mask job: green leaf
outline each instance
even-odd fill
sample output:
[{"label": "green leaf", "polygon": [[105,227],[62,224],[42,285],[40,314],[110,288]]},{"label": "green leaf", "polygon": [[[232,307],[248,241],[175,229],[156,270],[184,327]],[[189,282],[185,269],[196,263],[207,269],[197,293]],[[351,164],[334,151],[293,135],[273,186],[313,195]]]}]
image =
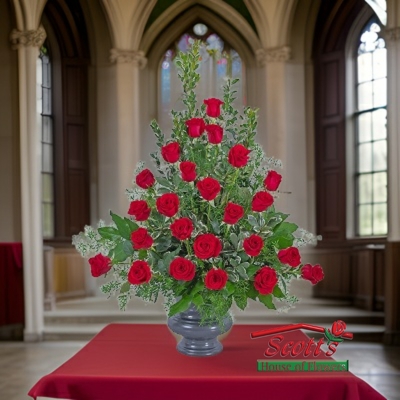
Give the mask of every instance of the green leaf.
[{"label": "green leaf", "polygon": [[112,219],[116,225],[119,232],[122,237],[129,240],[130,238],[131,231],[130,228],[125,220],[121,217],[116,214],[115,214],[110,211],[110,216],[111,214]]},{"label": "green leaf", "polygon": [[139,250],[138,254],[139,260],[143,260],[147,258],[147,250],[143,249]]},{"label": "green leaf", "polygon": [[237,271],[242,278],[246,280],[248,279],[248,274],[247,276],[246,270],[242,265],[238,265],[236,268]]},{"label": "green leaf", "polygon": [[164,272],[164,274],[167,270],[167,267],[163,260],[161,259],[159,259],[157,264],[157,268],[160,272]]},{"label": "green leaf", "polygon": [[272,309],[276,309],[276,308],[272,300],[272,295],[270,294],[266,295],[258,294],[259,301],[267,307],[267,308]]},{"label": "green leaf", "polygon": [[166,251],[171,245],[171,238],[161,238],[156,241],[156,250],[161,253]]},{"label": "green leaf", "polygon": [[298,227],[296,224],[287,222],[282,222],[277,228],[274,232],[275,234],[279,235],[287,233],[292,233],[296,231]]},{"label": "green leaf", "polygon": [[98,228],[98,232],[102,238],[110,240],[115,240],[119,239],[121,235],[120,234],[118,230],[112,227],[100,227],[102,228]]},{"label": "green leaf", "polygon": [[236,234],[235,233],[231,233],[230,236],[230,240],[235,249],[237,249],[239,240]]},{"label": "green leaf", "polygon": [[211,225],[215,234],[219,234],[220,232],[220,222],[216,221],[211,221]]},{"label": "green leaf", "polygon": [[239,267],[241,267],[247,269],[249,267],[249,263],[248,262],[244,262],[240,264]]},{"label": "green leaf", "polygon": [[233,297],[236,303],[239,308],[239,309],[244,310],[247,306],[247,296],[245,295],[237,295],[235,293]]},{"label": "green leaf", "polygon": [[259,266],[255,266],[253,265],[248,268],[247,269],[247,274],[250,278],[253,277],[260,267]]},{"label": "green leaf", "polygon": [[199,293],[198,293],[193,297],[192,302],[197,306],[202,306],[200,305],[204,304],[204,300],[201,294]]},{"label": "green leaf", "polygon": [[129,291],[131,286],[132,285],[128,282],[126,282],[121,286],[120,293],[124,293]]},{"label": "green leaf", "polygon": [[124,249],[124,244],[127,242],[125,241],[117,244],[113,251],[113,262],[114,264],[123,262],[127,259],[127,255]]},{"label": "green leaf", "polygon": [[165,187],[169,189],[174,189],[174,185],[165,178],[161,177],[156,177],[156,180],[160,185]]},{"label": "green leaf", "polygon": [[134,254],[134,250],[130,241],[123,241],[123,249],[126,255],[129,256],[133,255]]},{"label": "green leaf", "polygon": [[176,314],[184,311],[188,309],[190,305],[192,299],[191,296],[185,295],[179,301],[170,307],[169,313],[169,317],[170,317]]},{"label": "green leaf", "polygon": [[250,215],[248,217],[248,222],[253,226],[258,226],[258,222],[256,218],[254,216]]},{"label": "green leaf", "polygon": [[238,255],[240,257],[242,262],[245,262],[249,260],[251,258],[243,251],[241,252],[239,252]]},{"label": "green leaf", "polygon": [[204,288],[204,282],[200,281],[198,281],[193,288],[190,293],[191,296],[192,294],[192,296],[199,292],[201,292]]},{"label": "green leaf", "polygon": [[139,228],[139,226],[134,222],[128,218],[125,217],[124,219],[126,223],[130,230],[130,234],[131,233]]},{"label": "green leaf", "polygon": [[252,299],[255,300],[256,300],[256,299],[259,294],[259,293],[252,284],[251,286],[250,284],[249,290],[248,288],[247,296]]},{"label": "green leaf", "polygon": [[280,289],[278,285],[277,284],[274,288],[273,293],[272,292],[273,296],[274,296],[278,298],[284,298],[285,296],[281,289]]},{"label": "green leaf", "polygon": [[235,290],[235,284],[230,281],[227,281],[226,286],[226,288],[228,295],[232,294]]}]

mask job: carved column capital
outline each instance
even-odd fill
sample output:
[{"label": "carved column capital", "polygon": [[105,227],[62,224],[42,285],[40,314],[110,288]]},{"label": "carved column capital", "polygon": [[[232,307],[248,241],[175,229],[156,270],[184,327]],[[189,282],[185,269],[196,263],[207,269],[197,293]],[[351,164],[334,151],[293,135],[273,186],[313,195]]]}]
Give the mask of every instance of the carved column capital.
[{"label": "carved column capital", "polygon": [[396,27],[392,28],[386,28],[384,31],[384,38],[388,41],[396,41],[400,40],[400,27]]},{"label": "carved column capital", "polygon": [[261,49],[256,50],[256,57],[258,66],[263,67],[270,62],[285,62],[291,59],[291,48],[288,46],[280,46],[280,47]]},{"label": "carved column capital", "polygon": [[13,49],[17,49],[23,47],[36,47],[40,48],[46,38],[46,33],[43,27],[39,26],[37,30],[20,31],[16,29],[12,30],[10,37],[11,44]]},{"label": "carved column capital", "polygon": [[114,63],[132,63],[133,65],[142,69],[147,65],[147,59],[144,55],[144,51],[125,50],[121,49],[113,48],[110,51],[110,61]]}]

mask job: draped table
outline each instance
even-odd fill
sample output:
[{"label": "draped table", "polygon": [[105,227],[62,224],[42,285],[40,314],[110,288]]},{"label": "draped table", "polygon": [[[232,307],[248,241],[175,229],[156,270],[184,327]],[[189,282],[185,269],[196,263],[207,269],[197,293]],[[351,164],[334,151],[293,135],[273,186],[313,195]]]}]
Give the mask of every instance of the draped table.
[{"label": "draped table", "polygon": [[[381,400],[385,398],[366,383],[349,372],[257,372],[257,359],[266,359],[263,354],[267,346],[267,338],[251,339],[249,333],[268,328],[268,326],[246,325],[235,325],[223,342],[224,348],[223,352],[214,357],[202,358],[194,358],[183,355],[176,351],[176,342],[166,325],[140,324],[110,324],[74,356],[55,371],[44,377],[30,390],[29,395],[34,398],[39,396],[78,400],[155,400],[159,399],[176,400],[272,399],[319,400]],[[285,340],[310,340],[307,336],[300,331],[285,333]],[[321,353],[317,359],[333,360]]]},{"label": "draped table", "polygon": [[22,257],[22,243],[0,243],[0,327],[11,325],[24,325],[24,303],[23,280]]}]

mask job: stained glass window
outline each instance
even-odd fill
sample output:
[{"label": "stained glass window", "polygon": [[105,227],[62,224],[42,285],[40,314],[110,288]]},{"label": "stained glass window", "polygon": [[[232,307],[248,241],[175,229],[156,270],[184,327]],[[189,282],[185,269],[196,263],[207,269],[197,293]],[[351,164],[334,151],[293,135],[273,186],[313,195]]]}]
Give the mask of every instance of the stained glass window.
[{"label": "stained glass window", "polygon": [[356,231],[359,236],[379,236],[387,234],[387,113],[386,109],[387,101],[387,59],[385,41],[381,35],[381,27],[377,19],[373,18],[365,27],[361,33],[357,56],[357,111],[355,115],[356,127],[356,172],[355,176],[357,217],[356,222]]},{"label": "stained glass window", "polygon": [[47,46],[42,46],[39,57],[37,61],[37,109],[38,116],[37,121],[38,125],[37,129],[41,138],[42,150],[42,163],[41,167],[42,189],[42,225],[43,237],[48,238],[54,237],[55,232],[54,225],[54,166],[53,157],[54,149],[53,126],[51,92],[52,92],[51,71],[51,64]]},{"label": "stained glass window", "polygon": [[181,101],[181,86],[174,63],[175,54],[179,51],[186,51],[190,46],[192,40],[199,39],[203,42],[200,51],[201,57],[199,71],[201,79],[196,91],[198,101],[212,97],[223,98],[223,86],[227,77],[232,78],[240,78],[239,82],[236,86],[237,93],[236,94],[235,106],[239,107],[246,104],[245,90],[245,67],[238,53],[225,42],[204,23],[197,23],[192,27],[191,31],[182,35],[171,48],[167,50],[161,63],[160,74],[160,85],[158,121],[162,129],[166,131],[172,127],[172,122],[169,114],[172,109],[178,110],[183,108],[183,104]]}]

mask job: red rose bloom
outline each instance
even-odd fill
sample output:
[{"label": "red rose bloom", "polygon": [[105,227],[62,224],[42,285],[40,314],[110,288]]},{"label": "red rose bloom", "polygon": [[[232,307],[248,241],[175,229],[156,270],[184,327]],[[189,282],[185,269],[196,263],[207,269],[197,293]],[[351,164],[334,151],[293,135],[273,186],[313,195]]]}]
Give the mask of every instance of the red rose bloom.
[{"label": "red rose bloom", "polygon": [[264,211],[273,204],[274,200],[271,194],[267,192],[262,191],[255,194],[252,201],[252,211],[255,211],[260,212]]},{"label": "red rose bloom", "polygon": [[194,252],[197,257],[201,259],[206,259],[218,256],[222,250],[222,246],[221,242],[217,237],[212,234],[202,234],[197,236],[194,242],[193,246]]},{"label": "red rose bloom", "polygon": [[176,220],[170,225],[170,229],[173,236],[180,240],[185,240],[190,238],[194,228],[192,221],[188,218],[184,217]]},{"label": "red rose bloom", "polygon": [[128,277],[127,278],[129,283],[137,285],[149,282],[151,278],[152,275],[149,264],[144,261],[138,260],[133,262],[130,269],[128,273]]},{"label": "red rose bloom", "polygon": [[147,229],[143,228],[138,228],[137,230],[131,233],[131,240],[133,244],[133,248],[136,250],[142,249],[146,249],[150,248],[153,244],[153,239],[148,233]]},{"label": "red rose bloom", "polygon": [[228,160],[231,165],[238,168],[243,167],[246,165],[249,159],[250,150],[249,150],[241,144],[237,144],[231,148],[228,154]]},{"label": "red rose bloom", "polygon": [[204,100],[204,105],[205,103],[207,107],[206,110],[206,114],[211,117],[215,117],[213,118],[219,117],[221,113],[220,108],[220,107],[223,103],[224,102],[216,98],[210,98]]},{"label": "red rose bloom", "polygon": [[195,265],[191,261],[186,259],[182,257],[178,257],[173,260],[170,265],[169,270],[170,275],[174,278],[178,280],[186,281],[190,281],[194,278],[195,274]]},{"label": "red rose bloom", "polygon": [[91,268],[91,273],[93,277],[98,277],[102,275],[107,273],[112,267],[110,258],[105,256],[101,254],[97,254],[96,256],[92,257],[88,260]]},{"label": "red rose bloom", "polygon": [[156,206],[159,213],[168,217],[172,217],[173,216],[178,212],[179,208],[179,197],[174,193],[166,193],[159,197],[156,201]]},{"label": "red rose bloom", "polygon": [[272,191],[276,191],[281,183],[282,177],[280,174],[275,171],[271,170],[272,171],[269,171],[264,181],[264,184],[267,190]]},{"label": "red rose bloom", "polygon": [[209,177],[207,177],[197,182],[197,187],[201,195],[205,200],[210,201],[216,198],[219,193],[221,189],[221,187],[218,181],[213,178]]},{"label": "red rose bloom", "polygon": [[258,270],[255,276],[254,281],[254,286],[260,294],[265,295],[272,293],[274,288],[278,281],[277,274],[276,276],[276,271],[272,268],[268,266],[264,266]]},{"label": "red rose bloom", "polygon": [[323,270],[320,265],[316,264],[318,265],[313,266],[310,264],[305,264],[301,269],[302,278],[306,280],[308,280],[314,285],[316,284],[324,278],[324,274]]},{"label": "red rose bloom", "polygon": [[244,238],[243,246],[245,251],[247,255],[254,257],[258,256],[260,253],[264,245],[263,239],[259,236],[255,234],[254,234],[249,237],[245,239]]},{"label": "red rose bloom", "polygon": [[177,142],[173,142],[166,145],[161,148],[161,153],[164,160],[170,163],[174,163],[178,161],[180,156],[180,147],[178,143]]},{"label": "red rose bloom", "polygon": [[180,168],[182,180],[186,182],[191,182],[195,180],[197,175],[196,174],[196,167],[197,167],[195,163],[190,161],[183,161],[182,163],[181,161],[179,168]]},{"label": "red rose bloom", "polygon": [[223,222],[224,222],[228,224],[235,224],[243,217],[244,213],[244,208],[241,206],[231,202],[228,202],[227,207],[226,205],[224,215]]},{"label": "red rose bloom", "polygon": [[144,189],[147,189],[153,185],[155,181],[154,175],[152,173],[149,169],[145,169],[139,173],[136,177],[136,184],[140,187]]},{"label": "red rose bloom", "polygon": [[289,265],[292,267],[296,267],[300,264],[301,260],[299,250],[295,247],[289,247],[278,252],[278,257],[281,263]]},{"label": "red rose bloom", "polygon": [[228,279],[228,275],[227,275],[226,271],[225,271],[221,269],[212,269],[206,274],[205,281],[205,285],[208,289],[213,290],[220,290],[224,288]]},{"label": "red rose bloom", "polygon": [[137,221],[144,221],[148,219],[151,212],[151,210],[146,201],[142,200],[135,200],[130,203],[130,207],[128,211],[128,215],[133,215]]},{"label": "red rose bloom", "polygon": [[205,123],[203,119],[201,118],[193,118],[191,119],[186,121],[187,130],[188,134],[190,137],[195,138],[199,137],[203,134],[205,127]]},{"label": "red rose bloom", "polygon": [[208,139],[211,144],[220,144],[222,140],[223,136],[223,128],[218,125],[214,124],[210,124],[205,127],[206,131],[207,131]]}]

